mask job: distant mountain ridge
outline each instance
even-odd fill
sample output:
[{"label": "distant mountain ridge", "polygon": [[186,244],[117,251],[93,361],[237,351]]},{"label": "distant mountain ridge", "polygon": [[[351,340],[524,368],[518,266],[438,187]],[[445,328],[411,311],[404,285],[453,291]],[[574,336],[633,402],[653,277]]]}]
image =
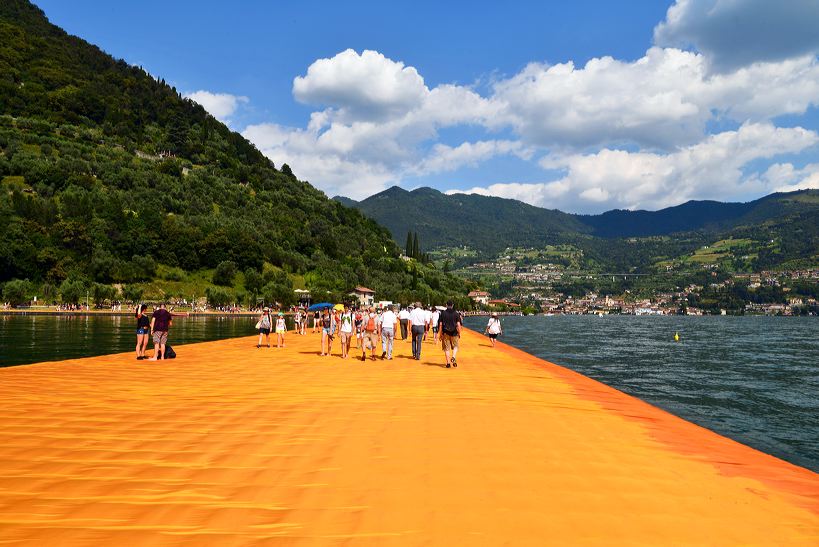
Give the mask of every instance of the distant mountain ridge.
[{"label": "distant mountain ridge", "polygon": [[691,201],[656,211],[614,209],[597,215],[581,215],[537,207],[516,200],[472,194],[445,194],[437,190],[425,187],[409,191],[394,186],[359,202],[339,195],[333,199],[362,212],[390,229],[397,241],[401,241],[409,229],[423,235],[426,244],[432,246],[451,243],[448,233],[461,231],[452,227],[456,224],[467,225],[478,234],[491,233],[510,236],[523,243],[536,234],[538,238],[549,235],[576,233],[605,238],[618,238],[660,236],[693,231],[721,231],[745,224],[764,222],[787,214],[819,209],[819,190],[805,190],[788,193],[775,193],[747,203],[708,201]]}]

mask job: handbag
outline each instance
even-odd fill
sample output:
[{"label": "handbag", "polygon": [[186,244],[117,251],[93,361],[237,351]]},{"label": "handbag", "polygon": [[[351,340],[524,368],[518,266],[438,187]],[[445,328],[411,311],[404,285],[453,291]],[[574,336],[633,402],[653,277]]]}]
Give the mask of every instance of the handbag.
[{"label": "handbag", "polygon": [[261,328],[261,320],[259,320],[255,325],[255,329],[257,329],[257,330]]}]

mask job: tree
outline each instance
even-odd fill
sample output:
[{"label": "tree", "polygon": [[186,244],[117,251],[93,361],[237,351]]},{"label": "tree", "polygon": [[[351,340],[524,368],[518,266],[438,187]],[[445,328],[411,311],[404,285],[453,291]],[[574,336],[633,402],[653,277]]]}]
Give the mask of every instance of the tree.
[{"label": "tree", "polygon": [[407,236],[405,247],[405,254],[407,257],[411,257],[413,252],[413,242],[412,235],[411,231],[408,231]]},{"label": "tree", "polygon": [[222,286],[232,286],[234,278],[237,272],[237,266],[235,262],[227,260],[229,261],[223,261],[218,264],[214,272],[212,280],[214,284]]},{"label": "tree", "polygon": [[234,301],[234,294],[227,289],[220,287],[210,287],[205,290],[208,304],[214,307],[223,307],[228,305]]},{"label": "tree", "polygon": [[14,307],[24,304],[29,304],[30,298],[31,284],[26,280],[13,279],[5,284],[2,292],[4,301],[7,302]]},{"label": "tree", "polygon": [[144,291],[140,288],[135,285],[127,285],[122,288],[123,299],[124,298],[126,302],[130,302],[135,304],[139,302],[142,298]]},{"label": "tree", "polygon": [[111,301],[116,297],[117,293],[116,289],[112,286],[98,283],[94,283],[91,289],[91,293],[95,306],[100,307],[106,300]]},{"label": "tree", "polygon": [[264,284],[264,280],[259,271],[254,268],[248,268],[245,272],[245,281],[244,286],[254,298],[258,295]]},{"label": "tree", "polygon": [[60,286],[60,294],[64,303],[77,304],[80,300],[86,296],[87,287],[83,281],[76,279],[69,278],[64,280]]},{"label": "tree", "polygon": [[419,240],[417,232],[415,232],[413,238],[412,248],[412,252],[411,257],[417,259],[420,257],[420,251]]}]

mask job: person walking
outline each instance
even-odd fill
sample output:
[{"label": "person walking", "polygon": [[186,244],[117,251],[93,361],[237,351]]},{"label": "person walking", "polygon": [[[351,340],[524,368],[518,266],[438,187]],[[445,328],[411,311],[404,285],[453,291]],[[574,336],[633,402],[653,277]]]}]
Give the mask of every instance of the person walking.
[{"label": "person walking", "polygon": [[277,337],[277,348],[285,347],[285,335],[287,331],[286,321],[283,313],[279,312],[277,317],[275,329]]},{"label": "person walking", "polygon": [[321,328],[321,356],[330,355],[334,333],[334,319],[329,310],[324,310],[317,321]]},{"label": "person walking", "polygon": [[412,339],[412,350],[413,356],[416,360],[420,360],[421,352],[421,347],[427,324],[427,315],[420,302],[417,302],[414,308],[410,314],[410,323]]},{"label": "person walking", "polygon": [[296,307],[293,314],[294,326],[294,330],[297,335],[301,333],[301,327],[302,315],[301,308]]},{"label": "person walking", "polygon": [[381,359],[383,360],[386,354],[386,345],[381,335],[382,331],[382,318],[383,308],[376,308],[376,329],[377,341],[379,339],[382,350]]},{"label": "person walking", "polygon": [[363,342],[362,338],[363,336],[363,328],[362,330],[364,315],[364,310],[357,308],[354,314],[355,321],[356,343],[356,350],[361,349]]},{"label": "person walking", "polygon": [[392,360],[395,335],[395,326],[397,322],[397,317],[393,310],[393,306],[389,306],[382,315],[381,322],[381,335],[383,347],[382,360],[386,356],[387,360]]},{"label": "person walking", "polygon": [[354,316],[350,309],[346,305],[341,316],[339,329],[341,346],[342,348],[342,358],[347,359],[349,356],[349,352],[355,328],[354,323]]},{"label": "person walking", "polygon": [[318,310],[316,310],[313,315],[313,328],[312,332],[314,333],[318,332],[321,327],[321,321],[323,314]]},{"label": "person walking", "polygon": [[367,349],[371,349],[371,360],[375,360],[376,348],[378,344],[377,322],[377,316],[373,309],[374,308],[369,308],[363,317],[362,324],[362,355],[361,360],[365,362]]},{"label": "person walking", "polygon": [[491,315],[487,325],[485,329],[485,332],[489,337],[492,347],[494,348],[496,343],[496,339],[499,335],[503,334],[502,326],[497,313],[493,312]]},{"label": "person walking", "polygon": [[137,321],[136,336],[136,359],[141,360],[146,359],[145,353],[150,335],[150,320],[144,313],[147,306],[144,304],[138,304],[135,311],[135,316]]},{"label": "person walking", "polygon": [[402,340],[406,340],[408,335],[408,330],[410,314],[409,310],[405,307],[403,307],[399,312],[398,316],[400,324],[400,331]]},{"label": "person walking", "polygon": [[458,367],[456,359],[462,326],[462,321],[460,313],[455,310],[453,301],[447,301],[447,309],[441,312],[439,319],[439,327],[441,334],[441,340],[446,359],[446,368],[454,367]]},{"label": "person walking", "polygon": [[259,337],[257,343],[257,348],[261,348],[262,338],[264,336],[266,340],[266,344],[269,349],[270,343],[269,337],[273,326],[269,308],[265,307],[262,314],[259,319],[258,324]]},{"label": "person walking", "polygon": [[433,333],[433,343],[437,343],[439,338],[439,334],[438,321],[440,316],[440,312],[437,307],[432,307],[431,324],[431,329]]},{"label": "person walking", "polygon": [[172,318],[171,313],[167,311],[165,302],[158,305],[160,306],[153,313],[151,318],[150,327],[152,334],[154,346],[154,356],[149,360],[154,361],[163,359],[168,338],[169,329],[172,323]]}]

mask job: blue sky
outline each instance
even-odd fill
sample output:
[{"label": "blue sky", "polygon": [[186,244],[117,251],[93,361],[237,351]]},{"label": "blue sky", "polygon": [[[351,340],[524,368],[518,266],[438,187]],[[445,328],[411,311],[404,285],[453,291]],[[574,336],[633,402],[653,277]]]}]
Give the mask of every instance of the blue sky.
[{"label": "blue sky", "polygon": [[52,22],[171,83],[256,144],[278,165],[287,161],[295,173],[331,195],[341,194],[360,199],[395,184],[409,189],[429,185],[444,191],[469,191],[518,199],[537,205],[577,212],[597,212],[616,207],[655,209],[693,199],[747,200],[778,190],[819,186],[819,32],[819,3],[812,0],[730,0],[518,2],[503,6],[496,2],[260,2],[124,2],[35,0]]}]

